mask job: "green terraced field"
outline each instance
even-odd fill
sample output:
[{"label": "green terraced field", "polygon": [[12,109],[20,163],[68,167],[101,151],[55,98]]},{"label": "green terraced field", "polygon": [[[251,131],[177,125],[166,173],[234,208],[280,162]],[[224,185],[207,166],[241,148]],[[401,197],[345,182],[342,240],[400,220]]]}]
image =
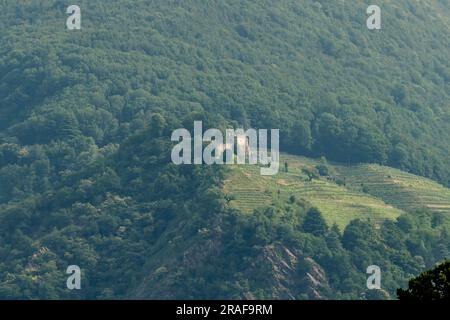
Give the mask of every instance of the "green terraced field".
[{"label": "green terraced field", "polygon": [[[258,166],[253,165],[233,166],[224,185],[224,192],[231,197],[230,205],[246,213],[251,213],[254,209],[263,208],[281,201],[287,201],[292,194],[298,199],[303,199],[320,210],[329,224],[336,223],[340,228],[344,228],[351,220],[358,218],[365,219],[378,223],[386,219],[394,219],[406,211],[412,211],[422,208],[428,208],[438,212],[450,213],[450,190],[430,180],[409,174],[392,168],[375,165],[364,165],[346,166],[329,164],[330,175],[346,181],[346,186],[339,186],[335,181],[330,181],[325,177],[308,181],[307,176],[302,172],[302,168],[314,168],[320,161],[303,157],[281,154],[280,173],[274,176],[261,176]],[[284,172],[284,162],[289,163],[289,172]]]},{"label": "green terraced field", "polygon": [[400,215],[402,211],[370,195],[348,189],[324,178],[310,182],[300,169],[304,167],[310,167],[318,163],[311,159],[282,155],[281,160],[283,164],[286,160],[289,164],[289,173],[281,172],[275,176],[261,176],[258,166],[245,165],[233,167],[224,187],[225,192],[234,199],[229,203],[245,213],[251,213],[254,209],[266,207],[279,200],[287,201],[292,194],[298,199],[303,199],[320,210],[329,224],[336,223],[342,228],[355,218],[369,219],[374,222],[379,222],[385,219],[393,219]]},{"label": "green terraced field", "polygon": [[407,211],[413,211],[422,208],[428,208],[434,211],[450,214],[450,189],[447,188],[431,180],[413,175],[393,168],[372,164],[368,165],[361,165],[349,167],[336,167],[341,176],[345,176],[348,186],[355,190],[361,189],[363,184],[366,188],[366,191],[372,195],[382,199],[387,203]]}]

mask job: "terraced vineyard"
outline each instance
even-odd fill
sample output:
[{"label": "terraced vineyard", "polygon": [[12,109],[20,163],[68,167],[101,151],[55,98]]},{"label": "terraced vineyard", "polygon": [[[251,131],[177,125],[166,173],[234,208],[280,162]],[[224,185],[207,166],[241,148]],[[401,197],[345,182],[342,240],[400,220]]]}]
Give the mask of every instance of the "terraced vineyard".
[{"label": "terraced vineyard", "polygon": [[450,214],[450,190],[439,184],[431,180],[413,175],[393,168],[370,164],[372,165],[363,165],[353,166],[349,168],[343,167],[336,167],[342,176],[345,176],[347,184],[350,188],[357,190],[363,188],[370,194],[382,199],[387,203],[407,211],[413,211],[422,208],[428,208],[434,211]]},{"label": "terraced vineyard", "polygon": [[[241,166],[233,166],[224,186],[224,191],[231,198],[230,205],[248,214],[259,208],[263,208],[273,204],[286,202],[293,195],[297,199],[303,199],[320,210],[329,224],[336,223],[339,227],[343,228],[352,220],[357,218],[370,220],[375,223],[379,223],[385,219],[394,219],[406,211],[411,212],[421,208],[428,208],[438,212],[450,213],[450,190],[430,180],[412,175],[392,168],[375,165],[360,165],[347,167],[327,164],[332,178],[322,177],[310,181],[302,169],[314,170],[319,161],[303,157],[282,154],[280,174],[273,176],[261,176],[258,166],[247,165]],[[336,184],[336,178],[345,181],[345,186]],[[284,172],[284,162],[288,163],[288,172]]]},{"label": "terraced vineyard", "polygon": [[388,219],[393,219],[400,215],[402,211],[373,196],[349,189],[325,178],[315,179],[308,181],[308,177],[302,172],[303,168],[313,167],[317,162],[311,159],[282,155],[281,159],[282,163],[288,162],[289,166],[288,172],[281,172],[275,176],[261,176],[258,166],[245,165],[241,166],[233,166],[230,174],[224,186],[225,193],[231,198],[230,205],[248,214],[255,209],[267,207],[272,204],[286,202],[293,195],[297,199],[303,199],[320,210],[329,224],[336,223],[339,227],[343,228],[352,220],[357,218],[368,219],[376,223]]}]

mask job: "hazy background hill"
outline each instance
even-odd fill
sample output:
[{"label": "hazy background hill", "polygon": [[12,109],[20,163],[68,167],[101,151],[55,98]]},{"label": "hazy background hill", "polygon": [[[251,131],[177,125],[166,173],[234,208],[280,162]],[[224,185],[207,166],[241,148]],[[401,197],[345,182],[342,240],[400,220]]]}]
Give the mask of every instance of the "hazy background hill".
[{"label": "hazy background hill", "polygon": [[[324,220],[299,196],[273,204],[271,195],[266,207],[246,215],[247,208],[233,207],[222,186],[226,177],[223,168],[175,167],[170,164],[170,134],[173,129],[192,126],[194,120],[204,120],[204,128],[238,126],[281,129],[282,151],[316,158],[323,157],[349,165],[363,162],[388,165],[450,185],[450,50],[450,7],[448,1],[382,1],[382,31],[369,31],[366,27],[365,1],[142,1],[78,1],[82,11],[82,31],[69,31],[65,28],[67,1],[0,1],[0,292],[0,298],[124,298],[129,297],[226,298],[370,298],[373,293],[365,292],[365,267],[373,262],[387,270],[385,298],[412,275],[448,256],[449,236],[442,207],[394,206],[386,222],[350,221],[340,222],[331,206],[323,206]],[[84,290],[75,293],[65,290],[65,267],[74,263],[85,269]],[[367,187],[360,199],[362,209],[371,201],[392,205],[364,178],[355,188]],[[404,193],[401,199],[405,204],[417,198],[414,193]],[[432,185],[443,192],[445,201],[448,189]]]},{"label": "hazy background hill", "polygon": [[[365,25],[367,4],[362,1],[196,1],[139,1],[81,2],[83,23],[81,32],[68,32],[65,28],[67,1],[34,1],[19,3],[4,1],[1,8],[2,22],[1,60],[2,86],[0,92],[2,128],[25,143],[41,142],[62,134],[56,128],[36,129],[45,113],[62,109],[84,136],[89,136],[101,144],[117,137],[116,131],[128,124],[141,127],[146,114],[156,111],[179,117],[190,112],[215,114],[218,122],[235,121],[241,125],[266,128],[281,128],[284,150],[309,155],[324,155],[331,160],[386,163],[449,184],[449,52],[449,2],[439,1],[381,1],[383,26],[381,31],[370,32]],[[102,119],[101,123],[90,123],[82,116],[87,114]]]}]

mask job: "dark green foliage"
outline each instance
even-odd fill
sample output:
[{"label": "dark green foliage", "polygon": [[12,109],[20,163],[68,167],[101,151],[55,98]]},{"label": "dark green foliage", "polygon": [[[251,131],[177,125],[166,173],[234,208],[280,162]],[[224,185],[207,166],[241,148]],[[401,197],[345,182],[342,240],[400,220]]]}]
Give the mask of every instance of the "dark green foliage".
[{"label": "dark green foliage", "polygon": [[329,174],[329,170],[327,166],[323,164],[320,164],[315,167],[318,172],[321,176],[328,176]]},{"label": "dark green foliage", "polygon": [[326,223],[319,210],[315,208],[312,208],[307,211],[302,227],[302,230],[307,233],[310,233],[316,236],[322,236],[326,234],[328,230],[328,227]]},{"label": "dark green foliage", "polygon": [[[304,211],[296,199],[246,216],[229,208],[220,188],[224,172],[222,167],[176,166],[170,162],[171,131],[181,127],[191,129],[194,120],[202,120],[205,128],[247,127],[281,129],[282,150],[348,163],[373,162],[387,164],[450,184],[450,127],[449,100],[450,62],[447,22],[439,17],[450,16],[448,6],[403,0],[383,6],[383,19],[386,23],[382,33],[368,32],[365,26],[366,1],[202,1],[133,0],[127,1],[78,0],[83,15],[82,32],[70,32],[64,28],[68,1],[34,0],[0,2],[0,265],[0,299],[225,298],[331,298],[358,299],[366,295],[365,268],[374,262],[386,270],[383,285],[390,296],[412,276],[449,256],[449,235],[441,216],[414,212],[377,227],[365,221],[353,221],[342,234],[335,226],[329,230],[317,210]],[[83,269],[83,290],[79,292],[65,290],[66,268],[75,263]],[[280,283],[276,269],[288,274],[286,284]],[[318,177],[317,169],[304,171],[309,180]],[[309,272],[322,285],[313,287]],[[367,299],[381,296],[367,293]]]},{"label": "dark green foliage", "polygon": [[[53,159],[60,148],[48,144],[40,154],[29,148],[22,152],[25,161],[30,161],[30,168],[24,167],[29,173],[28,179],[10,181],[17,191],[9,194],[22,201],[3,203],[0,207],[0,256],[0,298],[18,299],[103,298],[125,298],[145,274],[144,266],[148,255],[162,236],[181,221],[187,236],[222,210],[223,204],[218,194],[212,193],[222,174],[221,168],[205,167],[175,167],[166,160],[170,157],[171,143],[164,137],[178,126],[155,113],[149,119],[149,123],[128,138],[118,147],[112,144],[99,149],[89,139],[85,145],[72,143],[67,149],[72,150],[71,156],[73,160],[62,177],[52,175],[53,167],[49,168],[48,159]],[[78,264],[84,272],[83,289],[80,293],[68,291],[65,287],[65,268],[71,264]],[[48,179],[44,184],[50,192],[37,187],[40,179]],[[33,196],[26,197],[26,192],[34,192]],[[4,189],[3,196],[8,196],[8,189]]]},{"label": "dark green foliage", "polygon": [[432,6],[403,0],[395,4],[383,4],[383,33],[369,32],[365,25],[367,4],[362,0],[350,3],[283,0],[276,3],[265,0],[249,2],[237,0],[207,4],[203,1],[177,2],[136,0],[131,8],[124,0],[107,6],[100,1],[79,1],[79,5],[84,8],[82,32],[68,32],[64,27],[66,3],[53,0],[36,1],[25,4],[9,2],[0,4],[2,34],[0,68],[2,83],[0,90],[0,128],[23,144],[46,143],[50,140],[76,138],[80,135],[91,137],[99,144],[119,141],[132,129],[140,126],[150,110],[174,117],[194,111],[211,113],[247,127],[281,128],[283,149],[293,153],[317,156],[344,162],[375,162],[392,165],[449,184],[449,111],[445,101],[449,100],[449,44],[445,19],[433,19],[433,12],[442,17],[449,16],[448,6],[436,3]]},{"label": "dark green foliage", "polygon": [[409,281],[407,289],[398,289],[397,293],[400,300],[405,301],[436,301],[443,300],[450,301],[450,261],[446,261],[433,268],[433,269],[422,273],[417,277]]},{"label": "dark green foliage", "polygon": [[312,181],[313,179],[317,179],[319,178],[319,174],[318,173],[315,169],[303,168],[302,169],[302,173],[306,175],[309,181]]}]

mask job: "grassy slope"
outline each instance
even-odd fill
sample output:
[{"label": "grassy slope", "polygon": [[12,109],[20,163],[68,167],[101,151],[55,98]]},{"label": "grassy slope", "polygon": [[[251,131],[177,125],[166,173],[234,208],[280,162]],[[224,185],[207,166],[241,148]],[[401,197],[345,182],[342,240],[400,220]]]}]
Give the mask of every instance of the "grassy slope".
[{"label": "grassy slope", "polygon": [[[329,165],[332,175],[346,180],[346,186],[339,186],[334,182],[323,177],[319,180],[307,181],[307,177],[300,171],[304,167],[312,168],[320,162],[303,157],[282,154],[281,159],[281,169],[279,174],[273,177],[261,176],[258,167],[249,165],[241,166],[233,166],[223,188],[227,195],[231,196],[231,206],[239,209],[245,213],[250,213],[255,209],[286,201],[293,195],[298,199],[303,199],[320,209],[329,224],[336,223],[343,229],[351,220],[358,218],[369,219],[373,222],[379,222],[385,219],[394,219],[405,211],[410,211],[422,208],[429,208],[438,211],[450,213],[450,190],[430,180],[412,175],[392,168],[375,165],[360,165],[348,167],[337,165]],[[289,165],[288,173],[283,172],[285,160]],[[367,187],[364,194],[362,183]]]},{"label": "grassy slope", "polygon": [[439,184],[431,180],[410,174],[397,169],[376,165],[365,165],[353,166],[349,168],[343,167],[338,167],[339,173],[347,178],[347,183],[348,187],[354,190],[360,190],[363,183],[366,187],[366,191],[372,195],[382,199],[386,202],[404,210],[411,211],[420,208],[428,208],[434,211],[450,214],[450,190]]}]

